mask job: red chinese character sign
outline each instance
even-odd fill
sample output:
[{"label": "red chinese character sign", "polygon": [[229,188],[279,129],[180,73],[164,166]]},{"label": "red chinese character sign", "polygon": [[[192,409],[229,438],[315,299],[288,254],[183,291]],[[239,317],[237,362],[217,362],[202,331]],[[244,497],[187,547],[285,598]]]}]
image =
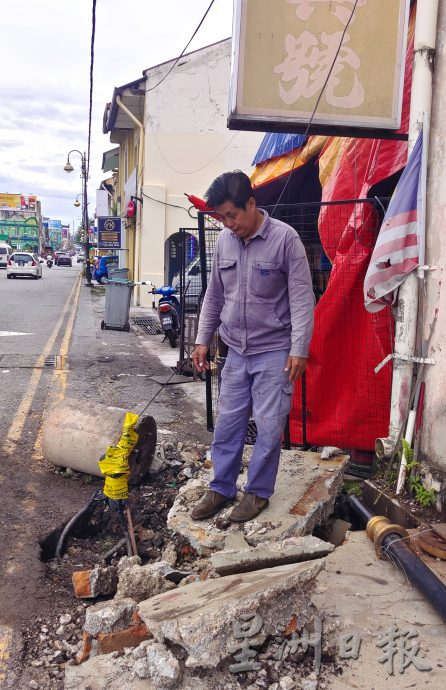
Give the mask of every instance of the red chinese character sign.
[{"label": "red chinese character sign", "polygon": [[409,9],[409,0],[235,0],[235,23],[229,125],[230,129],[248,129],[265,131],[304,132],[312,117],[310,133],[343,134],[350,136],[377,136],[401,138],[404,134],[395,132],[400,128],[405,54]]}]

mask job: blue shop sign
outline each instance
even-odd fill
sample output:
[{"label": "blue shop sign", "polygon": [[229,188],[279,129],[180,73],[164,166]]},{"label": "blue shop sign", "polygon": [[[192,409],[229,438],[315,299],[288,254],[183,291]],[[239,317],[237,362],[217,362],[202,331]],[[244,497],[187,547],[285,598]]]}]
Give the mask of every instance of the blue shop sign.
[{"label": "blue shop sign", "polygon": [[98,217],[97,221],[98,227],[98,248],[107,249],[121,249],[121,240],[122,218],[118,217]]}]

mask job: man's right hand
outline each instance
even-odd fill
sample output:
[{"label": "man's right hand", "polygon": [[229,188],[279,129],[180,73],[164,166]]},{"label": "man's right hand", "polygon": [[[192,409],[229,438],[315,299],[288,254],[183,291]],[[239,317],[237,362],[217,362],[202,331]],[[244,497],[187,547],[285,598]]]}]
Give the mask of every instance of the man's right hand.
[{"label": "man's right hand", "polygon": [[209,369],[209,363],[206,356],[209,348],[204,345],[196,345],[191,355],[194,367],[200,373],[208,369]]}]

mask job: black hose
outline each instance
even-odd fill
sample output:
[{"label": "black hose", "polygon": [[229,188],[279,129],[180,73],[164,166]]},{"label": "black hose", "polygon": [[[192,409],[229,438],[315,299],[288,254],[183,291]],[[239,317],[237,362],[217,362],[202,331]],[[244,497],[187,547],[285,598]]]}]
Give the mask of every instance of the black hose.
[{"label": "black hose", "polygon": [[81,517],[91,510],[92,504],[100,497],[102,497],[102,491],[97,489],[84,507],[79,510],[68,522],[63,529],[61,533],[57,542],[55,553],[55,558],[60,559],[61,552],[63,548],[64,542],[69,533],[74,526]]},{"label": "black hose", "polygon": [[[430,603],[441,618],[446,622],[446,588],[443,583],[410,548],[398,533],[392,533],[383,538],[382,548],[392,556],[394,557],[394,561],[403,571],[411,583],[419,589]],[[358,499],[353,496],[349,496],[348,501],[353,510],[366,522],[376,515],[367,508]]]},{"label": "black hose", "polygon": [[355,511],[362,519],[365,524],[372,518],[375,514],[371,512],[368,508],[366,508],[360,500],[353,496],[348,496],[348,502]]}]

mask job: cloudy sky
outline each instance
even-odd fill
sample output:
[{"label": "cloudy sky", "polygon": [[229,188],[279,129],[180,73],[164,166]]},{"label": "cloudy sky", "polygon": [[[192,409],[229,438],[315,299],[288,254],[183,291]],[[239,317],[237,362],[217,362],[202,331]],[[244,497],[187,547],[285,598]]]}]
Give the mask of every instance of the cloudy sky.
[{"label": "cloudy sky", "polygon": [[[87,145],[91,24],[92,0],[16,0],[7,4],[2,13],[1,27],[3,64],[0,85],[0,192],[11,193],[35,194],[41,199],[43,215],[77,225],[81,211],[73,206],[75,195],[81,192],[80,157],[73,153],[70,161],[76,169],[69,175],[63,171],[67,153],[72,149],[85,150]],[[210,0],[97,0],[92,141],[89,185],[90,209],[95,207],[95,190],[104,176],[101,170],[102,153],[113,146],[102,132],[102,117],[106,102],[111,100],[113,88],[139,78],[143,70],[180,54],[209,5]],[[188,52],[230,36],[232,27],[232,0],[216,0]]]}]

